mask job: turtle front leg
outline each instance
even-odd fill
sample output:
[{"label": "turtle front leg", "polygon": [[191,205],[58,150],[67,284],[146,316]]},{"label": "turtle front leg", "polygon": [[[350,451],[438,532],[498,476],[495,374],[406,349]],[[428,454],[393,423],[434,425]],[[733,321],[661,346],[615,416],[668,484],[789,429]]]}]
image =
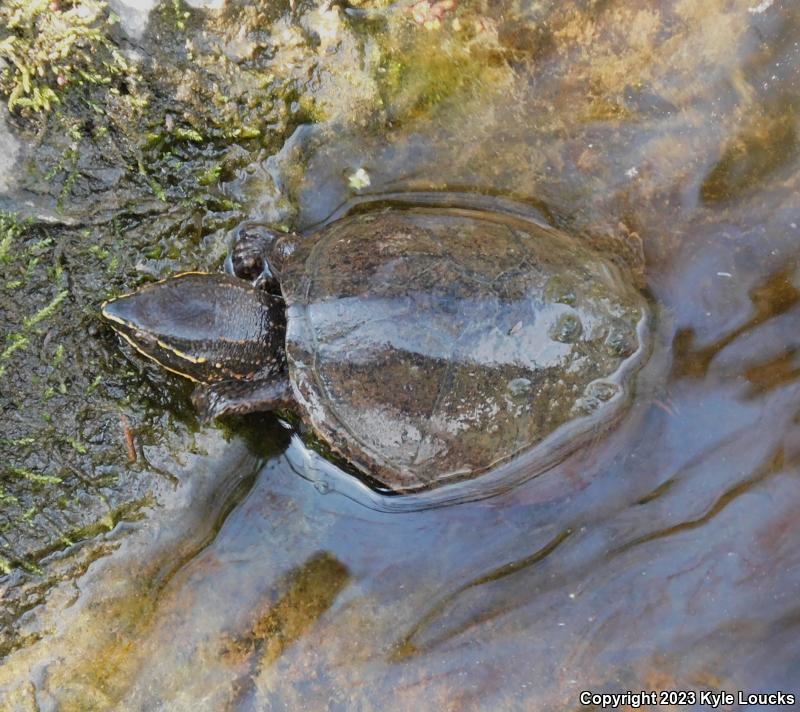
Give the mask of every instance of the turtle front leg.
[{"label": "turtle front leg", "polygon": [[297,406],[287,373],[279,377],[253,381],[226,380],[208,385],[199,385],[192,395],[192,401],[204,422],[226,415],[240,415],[253,412],[280,410],[295,410]]},{"label": "turtle front leg", "polygon": [[226,265],[227,270],[234,276],[249,281],[256,287],[275,294],[280,294],[279,277],[270,264],[269,253],[280,235],[264,225],[257,223],[248,222],[241,225],[236,229],[229,259]]}]

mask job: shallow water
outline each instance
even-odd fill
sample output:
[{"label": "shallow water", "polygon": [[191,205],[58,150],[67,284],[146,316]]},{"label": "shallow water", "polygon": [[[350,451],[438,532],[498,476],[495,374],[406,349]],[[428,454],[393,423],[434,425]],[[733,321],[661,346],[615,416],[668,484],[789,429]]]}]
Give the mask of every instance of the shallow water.
[{"label": "shallow water", "polygon": [[[207,433],[209,455],[167,464],[201,489],[178,488],[171,506],[129,529],[116,551],[52,594],[59,615],[39,617],[41,640],[7,657],[0,679],[11,705],[44,709],[578,709],[580,691],[705,690],[800,693],[800,438],[800,250],[800,166],[796,138],[800,125],[800,12],[792,2],[663,2],[461,4],[460,28],[416,29],[396,41],[410,72],[384,87],[385,123],[379,128],[330,123],[299,127],[281,155],[252,165],[224,189],[248,200],[253,218],[270,217],[275,205],[258,202],[262,189],[277,176],[296,206],[300,229],[325,220],[356,194],[446,190],[510,197],[533,205],[557,225],[589,239],[617,232],[637,232],[645,247],[647,287],[661,313],[653,367],[645,372],[633,408],[617,427],[547,472],[489,498],[418,510],[389,511],[349,476],[333,472],[272,419],[258,426],[290,443],[281,453],[257,459],[258,432],[226,444],[214,430]],[[359,21],[394,27],[397,7]],[[371,183],[356,190],[351,178],[362,167]],[[440,92],[429,101],[427,80]]]}]

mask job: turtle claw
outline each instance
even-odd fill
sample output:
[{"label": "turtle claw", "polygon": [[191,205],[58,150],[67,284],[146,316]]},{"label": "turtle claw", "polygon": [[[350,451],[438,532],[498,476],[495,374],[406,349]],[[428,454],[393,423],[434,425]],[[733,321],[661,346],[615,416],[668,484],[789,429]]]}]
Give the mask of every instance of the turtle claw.
[{"label": "turtle claw", "polygon": [[200,420],[202,424],[207,425],[226,411],[222,403],[221,395],[212,388],[202,385],[194,390],[191,397],[191,401],[197,412]]},{"label": "turtle claw", "polygon": [[279,283],[275,276],[270,272],[269,268],[265,268],[252,282],[253,286],[257,289],[265,291],[276,296],[282,297]]},{"label": "turtle claw", "polygon": [[280,287],[276,276],[270,266],[267,258],[270,249],[280,235],[264,226],[256,223],[245,223],[236,230],[236,236],[231,248],[229,263],[230,272],[237,277],[249,281],[256,287],[272,293],[280,293]]}]

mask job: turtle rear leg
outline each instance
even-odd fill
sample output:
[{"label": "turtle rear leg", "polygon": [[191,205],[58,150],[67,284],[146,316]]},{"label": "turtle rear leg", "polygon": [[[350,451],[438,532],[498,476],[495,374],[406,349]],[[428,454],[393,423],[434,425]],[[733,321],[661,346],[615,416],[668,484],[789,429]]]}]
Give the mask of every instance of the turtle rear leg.
[{"label": "turtle rear leg", "polygon": [[254,381],[227,380],[197,387],[192,395],[192,401],[199,413],[202,420],[206,422],[224,415],[240,415],[253,412],[281,410],[295,410],[297,406],[287,373],[280,377]]}]

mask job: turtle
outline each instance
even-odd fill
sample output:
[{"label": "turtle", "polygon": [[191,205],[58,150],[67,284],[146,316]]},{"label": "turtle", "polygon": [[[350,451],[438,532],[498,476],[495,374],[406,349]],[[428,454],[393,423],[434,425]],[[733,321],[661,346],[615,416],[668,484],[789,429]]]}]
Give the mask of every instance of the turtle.
[{"label": "turtle", "polygon": [[294,410],[317,439],[368,479],[395,493],[420,491],[479,476],[524,454],[574,448],[631,400],[636,374],[645,360],[652,310],[647,296],[640,287],[641,262],[599,249],[586,240],[527,217],[445,207],[389,208],[348,214],[308,234],[281,233],[264,224],[246,221],[236,231],[226,273],[185,272],[105,302],[101,313],[138,351],[166,368],[198,383],[192,400],[207,418],[266,410]]}]

